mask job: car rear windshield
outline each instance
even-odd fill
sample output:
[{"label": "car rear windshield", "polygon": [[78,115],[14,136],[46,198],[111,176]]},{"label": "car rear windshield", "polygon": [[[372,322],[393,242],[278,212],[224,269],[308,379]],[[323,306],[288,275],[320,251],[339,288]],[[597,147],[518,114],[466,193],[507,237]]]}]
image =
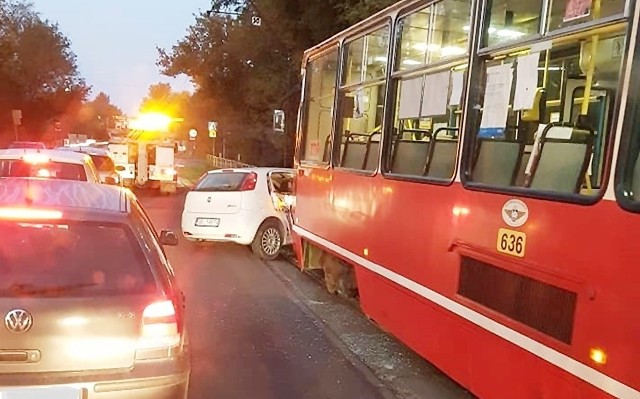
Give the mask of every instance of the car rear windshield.
[{"label": "car rear windshield", "polygon": [[109,156],[95,155],[90,155],[90,156],[98,171],[103,172],[111,172],[115,171],[115,165],[113,161]]},{"label": "car rear windshield", "polygon": [[119,224],[84,222],[33,223],[0,221],[0,276],[0,297],[58,297],[131,295],[155,292],[157,287],[153,273],[138,243],[128,226]]},{"label": "car rear windshield", "polygon": [[76,164],[55,162],[39,163],[29,163],[22,160],[0,160],[0,177],[35,177],[50,178],[66,180],[73,180],[86,181],[87,177],[83,164]]},{"label": "car rear windshield", "polygon": [[226,172],[222,173],[213,173],[207,174],[201,178],[194,188],[195,191],[217,192],[220,191],[238,191],[241,189],[244,179],[247,177],[248,173],[236,172]]}]

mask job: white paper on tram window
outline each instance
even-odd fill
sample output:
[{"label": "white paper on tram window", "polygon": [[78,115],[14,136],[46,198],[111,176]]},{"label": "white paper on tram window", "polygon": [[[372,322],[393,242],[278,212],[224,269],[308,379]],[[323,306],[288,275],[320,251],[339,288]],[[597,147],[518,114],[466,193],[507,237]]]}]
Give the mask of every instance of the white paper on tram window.
[{"label": "white paper on tram window", "polygon": [[400,92],[399,119],[418,118],[420,117],[420,113],[422,93],[423,76],[420,77],[401,81]]},{"label": "white paper on tram window", "polygon": [[460,106],[463,92],[464,81],[464,77],[465,71],[453,71],[451,74],[451,96],[449,102],[449,106]]},{"label": "white paper on tram window", "polygon": [[534,53],[532,54],[518,57],[517,66],[517,72],[516,87],[514,99],[513,108],[515,111],[524,110],[529,110],[533,108],[535,100],[538,81],[538,68],[540,57],[540,53]]},{"label": "white paper on tram window", "polygon": [[505,128],[508,114],[511,90],[513,81],[513,70],[511,64],[504,64],[487,68],[487,77],[482,117],[481,124],[481,128]]},{"label": "white paper on tram window", "polygon": [[447,106],[449,94],[450,80],[450,71],[446,71],[439,73],[425,76],[424,94],[423,99],[421,113],[421,117],[437,116],[446,115],[447,111]]}]

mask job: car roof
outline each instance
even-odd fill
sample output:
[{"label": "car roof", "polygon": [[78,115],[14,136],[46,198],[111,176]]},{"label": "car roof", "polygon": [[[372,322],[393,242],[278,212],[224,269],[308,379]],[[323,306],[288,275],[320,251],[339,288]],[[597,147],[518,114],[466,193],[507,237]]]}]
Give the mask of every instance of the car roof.
[{"label": "car roof", "polygon": [[212,174],[210,173],[225,173],[229,172],[240,173],[247,173],[254,172],[260,175],[265,175],[269,173],[274,171],[279,172],[284,172],[295,173],[294,169],[287,168],[267,167],[249,167],[245,168],[226,168],[220,169],[210,170],[206,173]]},{"label": "car roof", "polygon": [[48,157],[51,161],[56,162],[78,164],[84,164],[87,160],[88,155],[76,152],[68,151],[33,149],[17,149],[4,149],[0,150],[0,158],[5,159],[21,159],[27,154],[42,154]]},{"label": "car roof", "polygon": [[79,153],[83,153],[95,156],[110,156],[110,152],[106,149],[93,147],[59,147],[55,149],[58,151],[74,152]]},{"label": "car roof", "polygon": [[31,178],[0,178],[0,207],[25,207],[63,209],[71,209],[87,211],[93,211],[97,213],[128,213],[131,208],[130,203],[135,197],[128,189],[107,185],[79,181]]}]

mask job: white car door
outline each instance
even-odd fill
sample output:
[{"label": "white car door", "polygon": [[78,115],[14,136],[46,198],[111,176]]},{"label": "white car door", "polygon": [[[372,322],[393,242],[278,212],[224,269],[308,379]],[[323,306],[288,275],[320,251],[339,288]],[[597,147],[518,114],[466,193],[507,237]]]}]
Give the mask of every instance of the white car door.
[{"label": "white car door", "polygon": [[295,177],[295,172],[291,170],[286,170],[272,170],[267,175],[268,184],[271,201],[273,216],[277,217],[282,223],[286,230],[285,238],[285,242],[289,243],[291,239],[292,221],[289,208],[292,204],[292,200],[294,198],[293,188],[293,184]]}]

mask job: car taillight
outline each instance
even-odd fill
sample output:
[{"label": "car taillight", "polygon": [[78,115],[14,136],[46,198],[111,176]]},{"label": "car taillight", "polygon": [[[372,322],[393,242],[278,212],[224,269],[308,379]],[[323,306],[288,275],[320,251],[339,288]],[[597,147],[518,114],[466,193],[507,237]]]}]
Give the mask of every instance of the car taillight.
[{"label": "car taillight", "polygon": [[257,175],[255,172],[251,172],[244,178],[242,184],[240,188],[240,191],[251,191],[255,189],[257,182]]},{"label": "car taillight", "polygon": [[138,349],[158,349],[174,347],[180,344],[181,336],[181,332],[180,323],[174,302],[170,300],[165,300],[150,304],[144,309],[141,332],[139,340]]}]

